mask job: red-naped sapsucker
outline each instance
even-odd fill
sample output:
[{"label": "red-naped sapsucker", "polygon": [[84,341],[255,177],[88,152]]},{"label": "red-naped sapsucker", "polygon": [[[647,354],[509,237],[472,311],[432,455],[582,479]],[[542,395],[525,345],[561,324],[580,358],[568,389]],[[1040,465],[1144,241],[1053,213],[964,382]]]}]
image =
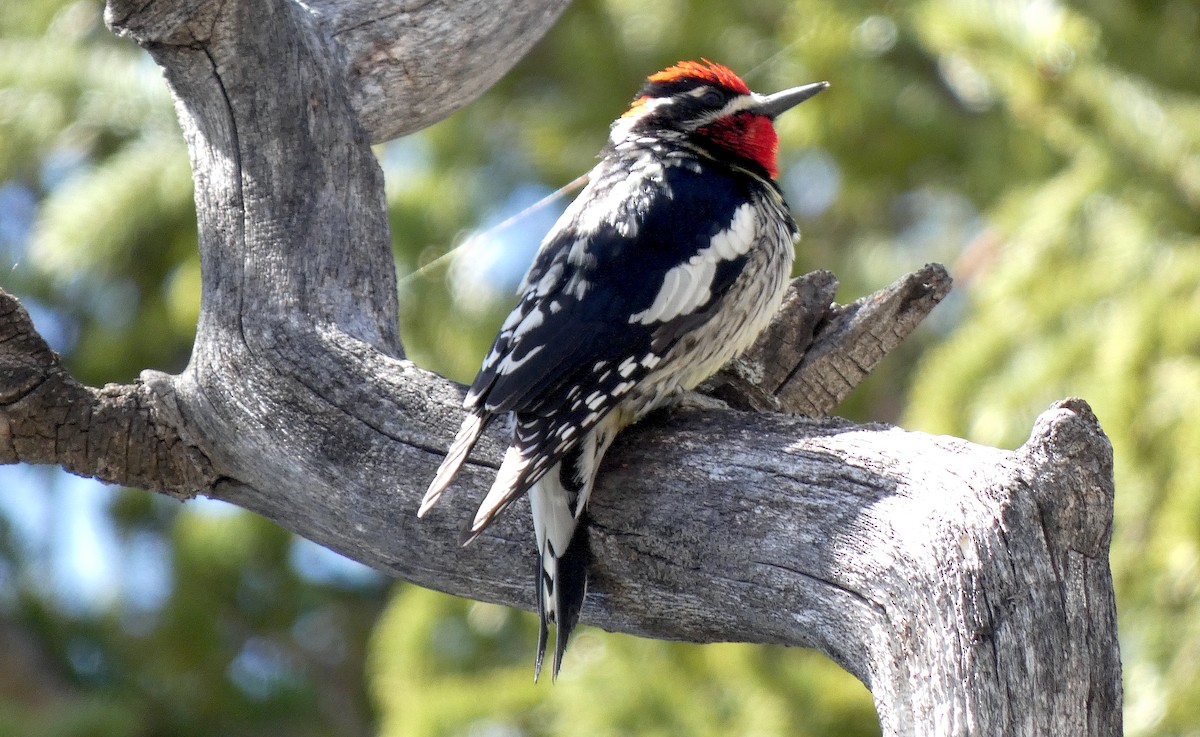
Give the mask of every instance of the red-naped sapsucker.
[{"label": "red-naped sapsucker", "polygon": [[437,501],[490,421],[511,414],[513,437],[494,483],[461,536],[463,544],[471,542],[514,500],[529,493],[537,547],[537,606],[541,621],[535,676],[540,672],[551,622],[557,624],[552,672],[557,675],[567,640],[578,619],[587,584],[586,508],[603,455],[620,429],[708,377],[755,340],[779,306],[790,273],[797,230],[777,184],[775,117],[829,86],[823,81],[764,96],[753,92],[729,68],[707,61],[680,63],[650,76],[627,110],[616,122],[584,189],[545,238],[520,288],[521,300],[504,323],[465,400],[467,416],[418,511],[423,517]]}]

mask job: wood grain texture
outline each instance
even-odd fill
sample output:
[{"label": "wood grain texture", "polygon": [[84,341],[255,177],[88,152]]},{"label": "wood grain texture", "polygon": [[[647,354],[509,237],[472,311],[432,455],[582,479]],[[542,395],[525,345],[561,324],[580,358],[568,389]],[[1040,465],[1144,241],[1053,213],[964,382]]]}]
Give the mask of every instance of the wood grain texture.
[{"label": "wood grain texture", "polygon": [[307,4],[325,32],[340,48],[344,74],[349,87],[349,100],[373,141],[384,141],[431,125],[482,94],[505,74],[542,37],[566,7],[569,0],[408,0],[404,2],[382,2],[378,0],[311,0]]},{"label": "wood grain texture", "polygon": [[869,373],[920,324],[924,317],[949,293],[952,281],[942,264],[929,264],[882,289],[845,306],[832,302],[839,286],[836,277],[828,271],[813,272],[793,280],[778,314],[754,345],[702,386],[701,390],[739,409],[785,412],[819,418],[830,414]]},{"label": "wood grain texture", "polygon": [[[388,34],[398,49],[404,35],[386,24],[426,12],[448,26],[443,67],[421,73],[448,78],[473,64],[462,8],[449,3],[399,3],[388,14],[367,3],[295,4],[284,0],[109,0],[109,25],[150,50],[172,87],[194,170],[203,278],[202,309],[191,365],[178,377],[147,371],[136,384],[92,390],[70,380],[12,297],[0,293],[0,462],[58,463],[77,473],[187,496],[198,493],[228,500],[357,560],[406,580],[471,598],[528,608],[534,604],[528,507],[517,505],[469,549],[456,546],[456,533],[490,483],[506,442],[500,427],[487,433],[444,501],[425,521],[415,518],[418,501],[461,420],[461,388],[404,360],[396,326],[395,279],[379,169],[368,145],[389,129],[371,117],[411,106],[405,127],[440,115],[436,84],[402,90],[382,66],[374,83],[354,78],[355,35]],[[1108,556],[1113,498],[1111,448],[1085,402],[1067,399],[1043,413],[1025,446],[1011,452],[885,426],[731,409],[679,409],[658,413],[622,436],[608,455],[592,505],[596,570],[582,620],[611,630],[678,640],[770,642],[819,648],[871,687],[885,735],[1120,735],[1120,670]],[[737,375],[745,406],[823,414],[941,298],[949,282],[933,265],[851,306],[829,308],[837,281],[823,271],[799,280],[780,319]],[[506,68],[542,33],[561,1],[471,5],[479,28],[494,28],[517,5],[527,17],[491,64]]]}]

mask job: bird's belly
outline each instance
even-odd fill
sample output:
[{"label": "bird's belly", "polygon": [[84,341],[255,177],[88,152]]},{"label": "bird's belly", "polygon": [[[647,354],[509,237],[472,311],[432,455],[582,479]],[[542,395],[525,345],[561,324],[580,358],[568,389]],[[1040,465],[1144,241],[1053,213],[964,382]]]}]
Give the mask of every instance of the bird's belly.
[{"label": "bird's belly", "polygon": [[727,302],[710,321],[684,336],[668,352],[654,373],[646,378],[633,396],[628,397],[621,408],[630,421],[635,421],[676,395],[694,388],[751,345],[767,326],[781,304],[791,267],[791,242],[789,238],[777,249],[762,248],[732,286],[725,298]]}]

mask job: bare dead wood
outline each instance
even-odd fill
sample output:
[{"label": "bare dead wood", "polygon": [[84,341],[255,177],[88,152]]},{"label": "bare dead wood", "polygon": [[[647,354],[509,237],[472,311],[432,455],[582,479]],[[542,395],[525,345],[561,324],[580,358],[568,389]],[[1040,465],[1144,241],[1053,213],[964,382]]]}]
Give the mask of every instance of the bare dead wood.
[{"label": "bare dead wood", "polygon": [[[414,517],[419,497],[461,419],[461,388],[404,360],[397,332],[395,284],[380,172],[368,146],[372,140],[442,114],[475,94],[468,89],[431,102],[436,85],[405,88],[398,81],[433,49],[444,64],[431,76],[469,73],[474,35],[462,13],[478,13],[480,28],[495,28],[506,11],[523,15],[495,68],[508,68],[562,6],[557,0],[400,4],[398,14],[440,14],[446,32],[412,36],[383,16],[357,27],[353,18],[370,4],[293,4],[284,0],[109,0],[109,25],[152,51],[174,92],[196,180],[203,282],[202,312],[191,364],[179,377],[147,372],[137,384],[89,390],[68,378],[11,298],[0,297],[0,461],[55,462],[81,473],[183,495],[199,493],[231,501],[380,570],[442,591],[527,608],[532,606],[528,518],[515,509],[469,549],[457,548],[455,532],[491,480],[506,441],[498,429],[487,435],[446,501],[424,522]],[[734,640],[816,646],[871,687],[885,735],[1119,735],[1120,672],[1108,554],[1112,507],[1111,448],[1085,403],[1069,399],[1044,413],[1024,447],[1007,452],[889,427],[731,410],[676,410],[627,433],[610,453],[592,507],[597,570],[583,620],[611,630],[691,641]],[[933,268],[886,294],[813,317],[804,300],[830,301],[831,275],[802,280],[788,308],[795,315],[759,353],[766,401],[797,412],[808,394],[836,396],[889,349],[944,292],[945,278]],[[414,110],[395,130],[378,120],[400,106]],[[387,52],[376,57],[364,49],[387,41]],[[836,381],[818,393],[810,382]]]},{"label": "bare dead wood", "polygon": [[341,48],[342,73],[349,86],[349,102],[373,141],[385,141],[426,127],[443,118],[491,87],[542,37],[566,7],[569,0],[513,0],[471,1],[407,0],[403,2],[375,0],[311,0],[306,4],[320,24],[323,33]]},{"label": "bare dead wood", "polygon": [[212,484],[211,470],[201,450],[183,443],[171,424],[159,421],[157,408],[170,401],[170,386],[151,387],[143,384],[90,388],[76,381],[33,327],[27,312],[14,297],[0,289],[0,464],[21,462],[58,465],[73,473],[137,487],[151,488],[181,498],[189,498]]},{"label": "bare dead wood", "polygon": [[896,348],[950,291],[952,279],[941,264],[929,264],[873,294],[844,306],[832,302],[839,285],[835,276],[827,271],[812,272],[793,281],[779,313],[755,345],[705,384],[702,390],[740,409],[787,412],[813,417],[828,416],[892,349]]}]

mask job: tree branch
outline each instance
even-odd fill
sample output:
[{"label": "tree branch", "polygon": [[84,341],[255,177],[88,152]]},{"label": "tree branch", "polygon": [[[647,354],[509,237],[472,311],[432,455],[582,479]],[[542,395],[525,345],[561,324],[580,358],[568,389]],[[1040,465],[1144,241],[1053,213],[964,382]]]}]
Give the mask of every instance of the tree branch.
[{"label": "tree branch", "polygon": [[[507,441],[499,428],[486,435],[445,501],[423,522],[415,517],[419,498],[461,420],[462,389],[403,360],[395,321],[395,287],[381,176],[368,144],[390,129],[369,119],[405,104],[414,111],[397,130],[443,113],[430,85],[399,93],[391,59],[352,80],[372,33],[392,33],[388,54],[403,60],[405,46],[437,43],[387,16],[353,23],[363,4],[299,6],[283,0],[110,0],[106,16],[114,29],[139,41],[166,71],[187,140],[195,177],[203,279],[202,310],[191,364],[179,377],[147,373],[138,384],[92,391],[71,381],[10,299],[0,303],[0,461],[57,462],[75,471],[180,494],[204,493],[248,508],[335,550],[406,580],[456,594],[527,608],[533,606],[528,514],[516,508],[467,549],[457,547],[455,534],[491,481]],[[667,412],[626,433],[609,454],[591,507],[596,572],[582,618],[606,629],[692,641],[734,640],[816,646],[872,687],[885,734],[1120,734],[1120,674],[1107,550],[1112,512],[1111,449],[1085,403],[1069,399],[1044,414],[1027,444],[1014,453],[887,427],[730,410]],[[948,286],[944,273],[933,266],[878,297],[829,311],[832,276],[820,273],[800,282],[770,340],[734,377],[749,386],[767,386],[744,403],[822,413],[933,306]],[[512,0],[511,4],[472,3],[479,28],[502,26],[505,10],[520,6],[530,20],[502,45],[513,56],[487,60],[506,69],[561,7],[559,0]],[[428,12],[450,25],[440,69],[473,69],[467,31],[452,2],[403,5],[396,17]],[[414,99],[366,102],[367,98],[405,94]]]},{"label": "tree branch", "polygon": [[111,385],[97,389],[81,385],[62,366],[59,358],[35,331],[28,314],[15,298],[0,289],[0,463],[22,462],[60,465],[69,472],[110,482],[159,490],[178,498],[189,498],[210,487],[213,479],[205,454],[198,448],[183,442],[170,422],[162,422],[173,396],[170,382],[153,379],[130,386]]},{"label": "tree branch", "polygon": [[478,97],[504,75],[554,23],[568,4],[568,0],[410,0],[403,2],[382,2],[378,0],[310,0],[308,6],[322,25],[323,32],[342,47],[342,72],[349,85],[350,103],[374,142],[384,141],[425,128]]},{"label": "tree branch", "polygon": [[949,292],[952,280],[941,264],[930,264],[881,290],[843,307],[831,302],[839,286],[836,277],[828,271],[816,271],[793,281],[779,313],[758,341],[740,358],[734,360],[700,389],[738,408],[759,411],[782,411],[814,417],[828,416],[889,352],[899,345]]}]

